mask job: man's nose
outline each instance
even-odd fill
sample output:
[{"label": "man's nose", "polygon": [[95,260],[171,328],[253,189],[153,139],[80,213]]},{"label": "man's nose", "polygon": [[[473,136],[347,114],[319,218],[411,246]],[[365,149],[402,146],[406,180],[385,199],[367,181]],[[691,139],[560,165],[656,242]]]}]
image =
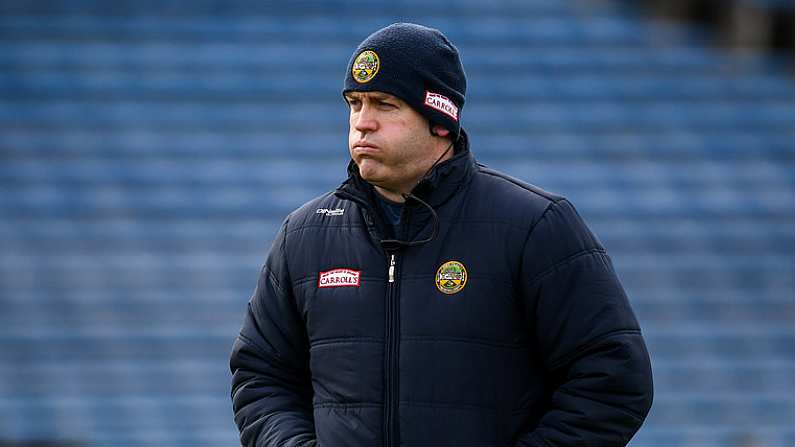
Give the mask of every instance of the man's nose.
[{"label": "man's nose", "polygon": [[373,108],[365,103],[359,111],[354,120],[354,128],[361,133],[376,131],[378,127],[378,122],[374,114]]}]

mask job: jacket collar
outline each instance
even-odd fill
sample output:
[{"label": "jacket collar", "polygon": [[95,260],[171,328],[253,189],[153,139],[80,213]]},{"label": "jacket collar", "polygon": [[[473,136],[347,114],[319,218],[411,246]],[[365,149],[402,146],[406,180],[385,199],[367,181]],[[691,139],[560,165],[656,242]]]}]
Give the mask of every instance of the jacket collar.
[{"label": "jacket collar", "polygon": [[[462,127],[460,140],[456,144],[453,157],[438,164],[425,176],[411,192],[435,208],[447,201],[457,192],[459,188],[470,180],[475,168],[475,160],[470,151],[468,137],[464,129]],[[363,204],[372,209],[375,205],[374,200],[374,187],[361,178],[357,165],[351,160],[348,165],[348,177],[335,192],[337,196],[351,199]]]}]

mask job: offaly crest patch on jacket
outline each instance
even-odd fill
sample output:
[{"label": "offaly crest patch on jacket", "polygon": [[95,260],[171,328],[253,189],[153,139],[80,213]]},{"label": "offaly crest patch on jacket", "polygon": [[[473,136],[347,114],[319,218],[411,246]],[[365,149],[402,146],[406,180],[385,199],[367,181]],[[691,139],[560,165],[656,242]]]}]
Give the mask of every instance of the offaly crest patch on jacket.
[{"label": "offaly crest patch on jacket", "polygon": [[468,277],[467,271],[465,267],[461,262],[452,260],[442,264],[437,271],[435,281],[437,289],[441,292],[449,295],[457,293],[464,289],[466,285]]},{"label": "offaly crest patch on jacket", "polygon": [[318,278],[318,288],[341,287],[360,287],[360,271],[346,268],[339,268],[320,272]]}]

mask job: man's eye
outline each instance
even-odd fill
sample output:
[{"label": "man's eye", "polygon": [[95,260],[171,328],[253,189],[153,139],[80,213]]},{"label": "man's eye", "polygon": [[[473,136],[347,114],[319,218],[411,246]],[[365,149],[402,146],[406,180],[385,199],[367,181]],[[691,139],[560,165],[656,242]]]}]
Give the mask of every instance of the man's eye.
[{"label": "man's eye", "polygon": [[379,102],[379,105],[384,108],[395,108],[396,106],[394,104],[386,102]]}]

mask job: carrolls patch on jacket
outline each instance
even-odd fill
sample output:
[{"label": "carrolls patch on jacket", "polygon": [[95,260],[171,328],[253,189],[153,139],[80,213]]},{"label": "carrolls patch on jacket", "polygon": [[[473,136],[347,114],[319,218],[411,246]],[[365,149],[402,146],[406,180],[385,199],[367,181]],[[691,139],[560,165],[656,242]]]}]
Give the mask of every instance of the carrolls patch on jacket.
[{"label": "carrolls patch on jacket", "polygon": [[342,268],[319,272],[318,288],[341,287],[360,287],[360,271]]},{"label": "carrolls patch on jacket", "polygon": [[466,285],[468,277],[466,269],[463,264],[457,261],[447,261],[440,266],[436,273],[435,282],[438,290],[443,293],[449,295],[454,294],[462,290]]}]

